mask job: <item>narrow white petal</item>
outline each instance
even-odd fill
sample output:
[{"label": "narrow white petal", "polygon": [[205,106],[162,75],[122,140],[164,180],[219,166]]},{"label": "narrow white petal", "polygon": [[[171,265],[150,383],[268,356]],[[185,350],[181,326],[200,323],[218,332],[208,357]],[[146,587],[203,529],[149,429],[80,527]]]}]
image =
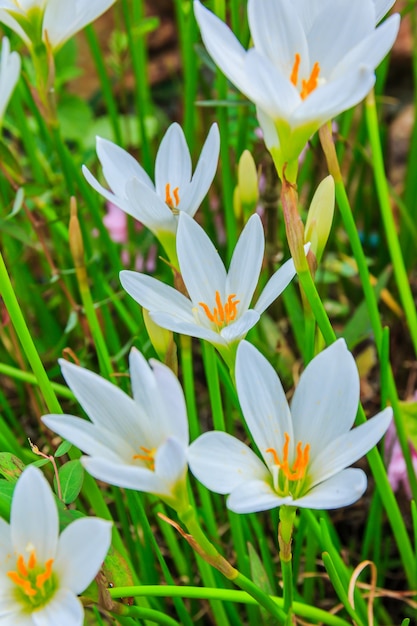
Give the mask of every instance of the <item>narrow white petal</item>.
[{"label": "narrow white petal", "polygon": [[167,484],[168,488],[174,487],[178,481],[183,480],[186,473],[187,465],[186,446],[174,437],[169,437],[159,448],[155,457],[155,473],[159,479]]},{"label": "narrow white petal", "polygon": [[300,54],[301,62],[301,72],[303,68],[303,64],[308,60],[308,49],[304,29],[295,8],[291,2],[259,2],[255,0],[248,0],[248,17],[251,33],[255,47],[261,54],[269,58],[280,70],[286,76],[290,77],[294,63],[296,52]]},{"label": "narrow white petal", "polygon": [[259,216],[255,213],[248,221],[240,236],[233,253],[226,282],[226,290],[227,294],[236,294],[236,299],[240,300],[237,306],[238,316],[242,315],[249,307],[256,287],[258,282],[263,260],[264,250],[265,244],[263,227]]},{"label": "narrow white petal", "polygon": [[243,314],[238,320],[224,327],[221,331],[220,335],[227,343],[231,343],[243,339],[251,328],[259,321],[260,317],[259,313],[251,308]]},{"label": "narrow white petal", "polygon": [[58,539],[58,514],[54,498],[48,482],[39,469],[33,466],[29,466],[24,470],[15,487],[11,508],[10,522],[12,543],[16,552],[23,555],[26,560],[30,555],[32,549],[36,549],[36,557],[39,562],[44,562],[48,559],[55,557]]},{"label": "narrow white petal", "polygon": [[379,22],[395,3],[396,0],[373,0],[375,7],[375,24],[379,23]]},{"label": "narrow white petal", "polygon": [[145,437],[147,433],[151,433],[152,425],[150,419],[136,402],[115,385],[95,373],[64,360],[59,360],[64,378],[86,413],[97,427],[112,432],[121,439],[127,442],[136,442],[138,429]]},{"label": "narrow white petal", "polygon": [[238,394],[244,417],[255,442],[268,465],[272,464],[273,456],[265,451],[270,448],[281,454],[285,440],[285,432],[290,436],[290,447],[294,444],[292,435],[293,431],[291,417],[285,394],[280,381],[274,369],[256,348],[244,340],[238,347],[236,359],[236,383]]},{"label": "narrow white petal", "polygon": [[177,228],[177,219],[167,205],[157,193],[139,180],[135,178],[130,180],[126,184],[126,197],[130,211],[130,214],[140,221],[158,237],[159,231],[175,233]]},{"label": "narrow white petal", "polygon": [[291,407],[294,429],[294,435],[296,439],[310,444],[310,459],[314,457],[337,437],[350,430],[355,420],[359,401],[359,376],[353,356],[348,350],[344,340],[341,338],[316,356],[309,364],[301,376],[292,401]]},{"label": "narrow white petal", "polygon": [[69,589],[59,588],[51,600],[39,610],[32,612],[32,620],[31,624],[35,626],[52,626],[61,625],[82,626],[84,619],[84,611],[80,601]]},{"label": "narrow white petal", "polygon": [[167,433],[174,435],[186,447],[189,441],[188,420],[184,394],[178,379],[169,367],[155,360],[151,360],[151,363],[156,383],[156,389],[162,403],[162,410],[165,415],[165,421],[167,428]]},{"label": "narrow white petal", "polygon": [[274,273],[265,286],[254,308],[261,315],[276,299],[288,285],[294,277],[296,272],[293,260],[289,259]]},{"label": "narrow white petal", "polygon": [[226,271],[223,263],[213,244],[201,226],[187,214],[181,213],[179,217],[179,222],[177,234],[177,253],[182,276],[191,299],[195,307],[201,301],[207,304],[211,311],[216,306],[215,299],[215,291],[219,292],[223,302],[226,296],[225,292],[226,280]]},{"label": "narrow white petal", "polygon": [[291,497],[279,497],[272,488],[269,483],[261,480],[252,480],[245,483],[239,484],[229,496],[226,503],[228,508],[238,514],[259,512],[272,509],[285,504],[292,504]]},{"label": "narrow white petal", "polygon": [[257,107],[257,115],[258,121],[262,131],[265,144],[268,150],[278,149],[280,145],[279,137],[277,131],[273,118],[259,107]]},{"label": "narrow white petal", "polygon": [[179,316],[174,313],[165,313],[158,311],[151,314],[152,319],[159,325],[162,327],[177,333],[202,339],[204,339],[216,345],[226,345],[227,343],[222,334],[195,322],[186,320],[183,316]]},{"label": "narrow white petal", "polygon": [[48,0],[45,11],[43,23],[44,39],[47,39],[53,48],[58,48],[77,32],[81,30],[88,24],[97,18],[109,8],[116,0],[90,0],[86,2],[82,0],[76,0],[72,2],[62,2],[62,0]]},{"label": "narrow white petal", "polygon": [[7,37],[3,37],[2,42],[0,61],[0,122],[20,75],[21,64],[20,55],[16,52],[10,52],[10,44]]},{"label": "narrow white petal", "polygon": [[66,527],[60,535],[57,554],[54,564],[54,569],[59,575],[60,585],[70,590],[77,595],[83,592],[94,578],[100,569],[111,543],[112,523],[101,519],[86,517],[74,521]]},{"label": "narrow white petal", "polygon": [[123,270],[120,274],[120,281],[123,287],[131,296],[137,302],[152,314],[157,311],[167,311],[181,319],[188,322],[194,322],[194,318],[192,312],[192,305],[191,301],[175,289],[148,275],[126,270]]},{"label": "narrow white petal", "polygon": [[231,435],[221,432],[206,432],[192,443],[188,450],[188,460],[191,471],[202,484],[212,491],[222,494],[227,494],[243,483],[254,480],[265,481],[270,480],[270,473],[263,463],[249,447]]},{"label": "narrow white petal", "polygon": [[190,152],[182,129],[178,123],[172,123],[164,136],[159,147],[155,163],[155,186],[158,194],[164,200],[166,196],[166,184],[169,183],[171,192],[177,187],[179,188],[179,194],[181,194],[181,190],[184,185],[188,185],[191,180],[192,168]]},{"label": "narrow white petal", "polygon": [[[19,11],[14,3],[8,2],[1,2],[0,6],[0,22],[13,30],[24,41],[26,45],[30,46],[31,44],[30,40],[25,32],[20,25],[17,20],[10,15],[7,10],[1,10],[1,9],[6,8],[12,8],[14,12],[18,13]],[[19,12],[22,14],[24,12]]]},{"label": "narrow white petal", "polygon": [[220,136],[218,126],[214,123],[211,127],[208,135],[200,155],[194,174],[190,183],[186,188],[185,193],[180,191],[180,210],[184,211],[192,217],[193,217],[207,193],[213,180],[217,168],[220,146]]},{"label": "narrow white petal", "polygon": [[86,470],[94,477],[111,485],[154,494],[157,495],[171,495],[166,485],[153,471],[140,467],[134,466],[122,465],[111,462],[106,459],[97,457],[82,457],[82,463]]},{"label": "narrow white petal", "polygon": [[292,504],[299,507],[315,509],[332,509],[351,505],[359,499],[365,491],[367,486],[367,479],[366,475],[362,470],[354,468],[349,468],[332,477],[320,484],[316,486],[304,496],[298,499],[293,500]]},{"label": "narrow white petal", "polygon": [[196,19],[200,28],[202,39],[210,55],[221,70],[235,85],[239,89],[245,93],[246,88],[250,88],[250,84],[245,74],[243,67],[243,63],[246,52],[232,32],[224,23],[211,12],[204,7],[199,1],[194,0],[194,10]]},{"label": "narrow white petal", "polygon": [[46,415],[42,417],[43,423],[51,430],[70,442],[77,447],[83,452],[91,456],[101,456],[106,457],[115,462],[121,462],[134,453],[133,448],[137,440],[141,441],[143,446],[147,441],[142,433],[142,439],[140,439],[142,430],[138,419],[137,432],[132,431],[132,438],[123,439],[114,431],[110,431],[103,427],[99,427],[84,419],[70,415]]},{"label": "narrow white petal", "polygon": [[91,173],[86,166],[82,165],[82,172],[85,178],[92,188],[102,196],[109,202],[114,204],[128,214],[138,219],[136,215],[134,215],[127,199],[124,194],[121,196],[117,196],[102,185],[96,179]]},{"label": "narrow white petal", "polygon": [[96,151],[103,170],[103,174],[111,190],[117,195],[122,198],[125,194],[126,181],[136,178],[151,189],[155,188],[149,176],[133,156],[113,142],[97,136],[96,141]]},{"label": "narrow white petal", "polygon": [[371,419],[346,433],[341,435],[330,443],[313,458],[308,472],[313,476],[314,484],[321,482],[338,473],[361,458],[375,446],[385,433],[392,419],[392,409],[389,407]]}]

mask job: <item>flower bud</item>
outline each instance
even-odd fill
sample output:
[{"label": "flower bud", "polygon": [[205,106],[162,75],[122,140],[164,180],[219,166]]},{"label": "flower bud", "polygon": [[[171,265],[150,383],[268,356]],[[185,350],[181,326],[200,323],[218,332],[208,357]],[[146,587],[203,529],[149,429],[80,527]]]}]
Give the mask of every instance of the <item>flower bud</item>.
[{"label": "flower bud", "polygon": [[257,204],[259,195],[258,178],[257,168],[252,155],[248,150],[244,150],[239,160],[238,169],[238,193],[240,201],[245,216],[247,216],[253,213]]},{"label": "flower bud", "polygon": [[335,188],[333,176],[329,175],[319,185],[313,197],[308,213],[305,230],[305,241],[311,243],[311,251],[315,256],[318,264],[321,258],[330,233],[333,218],[335,201]]}]

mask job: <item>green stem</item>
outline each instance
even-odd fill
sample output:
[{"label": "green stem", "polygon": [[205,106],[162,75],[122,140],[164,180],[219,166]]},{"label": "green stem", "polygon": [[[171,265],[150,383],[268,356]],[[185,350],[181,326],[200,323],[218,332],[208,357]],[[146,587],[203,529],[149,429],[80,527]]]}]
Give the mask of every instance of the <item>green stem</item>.
[{"label": "green stem", "polygon": [[280,523],[279,524],[278,537],[280,550],[279,552],[283,582],[284,610],[287,615],[291,618],[293,602],[293,586],[292,563],[292,551],[291,546],[294,521],[296,512],[296,508],[283,505],[279,510]]},{"label": "green stem", "polygon": [[120,604],[121,605],[117,605],[117,611],[113,608],[110,612],[117,617],[119,616],[138,617],[144,620],[150,620],[154,623],[163,625],[164,626],[180,626],[179,622],[159,611],[152,609],[145,608]]},{"label": "green stem", "polygon": [[[122,587],[115,587],[107,590],[112,598],[120,598],[141,596],[158,597],[178,597],[194,599],[203,599],[210,600],[215,599],[223,601],[254,605],[258,604],[257,600],[244,591],[204,587],[157,585],[140,585],[142,586]],[[321,609],[295,601],[293,604],[294,612],[297,616],[311,620],[313,622],[319,622],[331,626],[349,626],[350,623],[339,617]],[[274,597],[273,600],[278,607],[283,607],[283,598]]]}]

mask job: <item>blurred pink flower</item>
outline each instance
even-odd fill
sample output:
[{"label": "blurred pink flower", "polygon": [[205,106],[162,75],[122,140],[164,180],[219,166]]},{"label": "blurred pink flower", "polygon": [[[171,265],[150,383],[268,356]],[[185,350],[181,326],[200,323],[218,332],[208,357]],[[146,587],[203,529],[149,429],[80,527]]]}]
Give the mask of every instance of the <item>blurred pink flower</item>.
[{"label": "blurred pink flower", "polygon": [[[397,436],[394,421],[390,425],[386,434],[385,445],[386,458],[388,463],[387,473],[390,484],[394,492],[398,492],[402,486],[405,492],[410,499],[412,496],[405,462],[399,441]],[[412,461],[414,468],[414,470],[417,474],[417,452],[413,445],[409,443]]]}]

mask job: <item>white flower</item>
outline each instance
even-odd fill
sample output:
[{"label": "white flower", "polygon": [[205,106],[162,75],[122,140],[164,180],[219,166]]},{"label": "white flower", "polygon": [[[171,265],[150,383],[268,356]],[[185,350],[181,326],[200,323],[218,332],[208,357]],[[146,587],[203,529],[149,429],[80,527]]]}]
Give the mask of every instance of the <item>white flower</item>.
[{"label": "white flower", "polygon": [[55,50],[62,46],[72,36],[101,15],[116,1],[114,0],[0,0],[0,21],[14,30],[25,42],[29,46],[42,40],[47,43]]},{"label": "white flower", "polygon": [[359,376],[354,360],[343,339],[339,339],[313,359],[302,374],[293,398],[290,411],[280,380],[267,360],[250,343],[242,342],[238,348],[236,367],[236,385],[244,417],[254,440],[262,456],[262,461],[247,445],[223,432],[207,432],[200,437],[189,447],[189,462],[191,470],[204,485],[214,492],[228,494],[227,507],[239,514],[266,510],[282,505],[319,509],[330,509],[349,505],[359,499],[366,489],[367,481],[366,475],[361,469],[347,468],[371,449],[385,433],[392,418],[392,408],[387,408],[376,416],[352,430],[359,404]]},{"label": "white flower", "polygon": [[58,513],[53,494],[41,471],[32,465],[24,470],[16,485],[11,506],[10,525],[0,518],[0,619],[5,624],[16,626],[54,626],[61,625],[82,626],[84,619],[83,607],[77,596],[87,588],[100,569],[111,542],[111,522],[89,517],[78,519],[67,526],[59,536]]},{"label": "white flower", "polygon": [[294,263],[291,258],[270,278],[253,309],[249,308],[260,274],[265,246],[263,228],[259,217],[256,213],[249,219],[236,245],[228,273],[214,246],[203,229],[186,214],[180,214],[177,236],[177,252],[180,270],[189,298],[173,288],[147,275],[126,270],[120,273],[120,279],[123,287],[136,301],[149,311],[152,318],[159,326],[173,331],[207,340],[220,349],[235,346],[257,322],[261,314],[279,295],[295,275]]},{"label": "white flower", "polygon": [[2,44],[0,60],[0,124],[6,108],[20,75],[21,62],[20,55],[16,52],[10,52],[10,42],[5,36],[2,40]]},{"label": "white flower", "polygon": [[83,170],[84,175],[91,186],[108,200],[141,222],[154,233],[169,253],[174,245],[178,219],[178,214],[182,211],[194,217],[213,180],[217,166],[220,146],[219,130],[216,124],[212,124],[193,176],[190,154],[183,131],[177,123],[173,123],[168,129],[160,145],[155,161],[155,184],[137,161],[127,152],[108,140],[97,137],[97,154],[103,169],[103,174],[112,192],[101,186],[84,165]]},{"label": "white flower", "polygon": [[297,159],[309,137],[325,122],[361,101],[371,89],[375,80],[374,70],[393,45],[399,26],[399,15],[393,15],[377,28],[376,24],[394,3],[387,0],[248,0],[248,18],[254,46],[246,51],[225,24],[195,0],[194,7],[204,43],[213,60],[238,89],[257,105],[259,121],[263,129],[267,145],[280,165]]},{"label": "white flower", "polygon": [[113,485],[155,494],[171,505],[180,504],[185,497],[185,480],[187,468],[186,451],[188,444],[188,424],[183,393],[177,378],[167,366],[152,360],[150,366],[138,350],[132,349],[130,355],[130,371],[133,399],[117,387],[93,372],[63,360],[59,361],[64,378],[91,421],[68,415],[46,415],[41,419],[49,428],[78,447],[89,456],[81,458],[83,465],[92,476]]}]

